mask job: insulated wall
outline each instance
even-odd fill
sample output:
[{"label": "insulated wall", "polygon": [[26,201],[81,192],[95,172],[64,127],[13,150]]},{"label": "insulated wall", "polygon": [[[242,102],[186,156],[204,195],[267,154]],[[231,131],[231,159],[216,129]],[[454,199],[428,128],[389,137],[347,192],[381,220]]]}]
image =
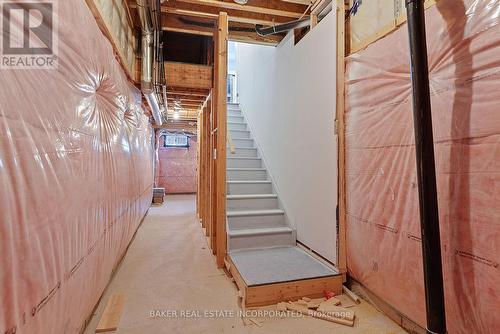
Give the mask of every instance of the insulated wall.
[{"label": "insulated wall", "polygon": [[[500,2],[496,0],[442,0],[426,11],[431,95],[440,219],[447,320],[449,333],[497,333],[500,326],[500,265],[500,89]],[[425,312],[418,202],[409,64],[408,32],[406,26],[347,59],[346,121],[347,167],[347,259],[350,274],[409,318],[425,327]]]},{"label": "insulated wall", "polygon": [[158,160],[156,182],[156,186],[164,188],[167,194],[184,193],[196,193],[198,185],[197,174],[197,161],[198,154],[196,137],[189,138],[189,148],[164,147],[164,135],[159,138],[158,155]]},{"label": "insulated wall", "polygon": [[[126,79],[109,43],[102,34],[84,1],[58,1],[58,8],[53,12],[58,22],[58,67],[54,69],[0,69],[0,332],[21,334],[78,333],[106,286],[115,267],[151,203],[153,175],[152,166],[152,131],[142,110],[140,93]],[[22,28],[22,22],[15,21],[13,26]]]},{"label": "insulated wall", "polygon": [[289,33],[277,47],[237,44],[236,68],[238,80],[239,100],[255,140],[259,145],[267,168],[274,180],[281,200],[291,223],[297,230],[297,239],[331,261],[336,263],[336,216],[337,194],[337,141],[334,128],[336,108],[335,96],[336,74],[336,20],[335,11],[331,11],[317,26],[295,45],[293,33]]}]

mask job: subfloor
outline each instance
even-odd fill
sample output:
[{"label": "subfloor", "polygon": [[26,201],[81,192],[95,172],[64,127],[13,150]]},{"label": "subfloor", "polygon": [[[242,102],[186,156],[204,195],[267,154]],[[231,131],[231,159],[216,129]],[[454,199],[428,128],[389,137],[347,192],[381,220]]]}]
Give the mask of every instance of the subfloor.
[{"label": "subfloor", "polygon": [[269,314],[275,313],[273,307],[261,309],[259,315],[255,310],[248,314],[253,318],[242,319],[238,313],[241,309],[237,294],[236,285],[216,265],[200,225],[196,219],[194,195],[167,196],[164,205],[151,208],[116,273],[105,292],[84,334],[93,333],[110,296],[116,293],[125,294],[125,303],[118,329],[115,333],[125,334],[202,333],[283,333],[291,334],[340,333],[360,333],[373,334],[406,333],[401,328],[366,302],[352,307],[356,313],[356,320],[353,328],[314,318],[305,317],[258,317],[267,310]]}]

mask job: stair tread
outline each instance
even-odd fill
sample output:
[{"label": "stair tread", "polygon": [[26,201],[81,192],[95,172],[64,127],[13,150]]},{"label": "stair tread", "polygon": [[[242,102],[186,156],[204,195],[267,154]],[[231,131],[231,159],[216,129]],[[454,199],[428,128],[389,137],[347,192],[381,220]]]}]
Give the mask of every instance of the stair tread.
[{"label": "stair tread", "polygon": [[227,217],[235,217],[250,216],[271,215],[284,215],[284,210],[278,209],[262,209],[258,210],[237,210],[227,211]]},{"label": "stair tread", "polygon": [[242,194],[238,195],[226,195],[227,199],[261,199],[272,198],[276,198],[278,197],[277,194]]},{"label": "stair tread", "polygon": [[237,237],[240,236],[254,235],[269,234],[288,233],[292,233],[292,229],[291,228],[287,226],[282,226],[284,227],[267,227],[248,229],[229,229],[228,232],[229,236]]},{"label": "stair tread", "polygon": [[244,122],[239,122],[231,121],[227,121],[228,124],[237,124],[242,125],[242,124],[246,125],[248,123]]}]

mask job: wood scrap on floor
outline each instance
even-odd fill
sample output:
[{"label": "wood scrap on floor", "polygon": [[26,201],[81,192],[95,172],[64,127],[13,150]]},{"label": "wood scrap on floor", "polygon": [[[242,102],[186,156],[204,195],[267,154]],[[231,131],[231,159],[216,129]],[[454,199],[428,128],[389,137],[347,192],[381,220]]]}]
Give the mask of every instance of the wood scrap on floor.
[{"label": "wood scrap on floor", "polygon": [[333,293],[329,293],[325,290],[325,298],[317,298],[313,299],[308,297],[304,297],[294,302],[291,301],[287,302],[281,302],[276,305],[276,309],[279,311],[283,311],[287,310],[296,312],[313,317],[325,320],[344,325],[350,326],[354,325],[355,314],[354,310],[338,305],[344,304],[341,299],[349,305],[345,306],[353,306],[350,300],[347,296],[342,295],[335,297]]},{"label": "wood scrap on floor", "polygon": [[338,318],[316,311],[295,303],[290,302],[286,304],[288,310],[298,312],[309,316],[328,321],[352,327],[354,325],[354,321],[346,319]]},{"label": "wood scrap on floor", "polygon": [[262,322],[261,322],[254,318],[248,318],[248,320],[259,327],[262,327]]},{"label": "wood scrap on floor", "polygon": [[343,292],[351,298],[355,303],[359,304],[361,302],[359,297],[353,292],[346,287],[344,286],[342,286],[343,290]]},{"label": "wood scrap on floor", "polygon": [[279,311],[285,311],[287,310],[286,303],[284,302],[279,302],[277,305],[276,309]]},{"label": "wood scrap on floor", "polygon": [[124,294],[115,294],[110,297],[95,331],[97,333],[116,331],[118,328],[119,321],[121,316],[124,304]]}]

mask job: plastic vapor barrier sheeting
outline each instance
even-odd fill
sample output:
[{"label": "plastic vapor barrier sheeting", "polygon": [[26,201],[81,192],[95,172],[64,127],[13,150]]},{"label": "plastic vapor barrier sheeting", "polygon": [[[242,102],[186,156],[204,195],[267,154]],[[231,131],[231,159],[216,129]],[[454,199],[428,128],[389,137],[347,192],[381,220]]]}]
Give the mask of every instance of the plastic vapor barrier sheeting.
[{"label": "plastic vapor barrier sheeting", "polygon": [[[433,121],[447,319],[449,333],[497,333],[500,327],[500,247],[500,0],[442,0],[426,11]],[[425,327],[425,311],[419,216],[409,62],[408,32],[405,26],[347,59],[346,123],[347,155],[347,243],[348,269],[352,276],[408,317]]]},{"label": "plastic vapor barrier sheeting", "polygon": [[157,148],[158,161],[156,175],[156,187],[165,188],[166,194],[185,193],[196,193],[198,184],[197,175],[197,159],[198,155],[197,146],[197,137],[189,137],[189,147],[184,148],[168,147],[164,147],[164,136],[159,139],[159,144]]},{"label": "plastic vapor barrier sheeting", "polygon": [[[114,55],[110,42],[103,36],[86,4],[82,1],[56,1],[58,9],[53,11],[57,41],[57,66],[45,69],[0,69],[0,333],[33,334],[78,333],[107,285],[113,269],[122,255],[151,203],[153,176],[152,130],[141,106],[140,92],[129,83]],[[22,29],[22,15],[13,15],[11,25]]]}]

